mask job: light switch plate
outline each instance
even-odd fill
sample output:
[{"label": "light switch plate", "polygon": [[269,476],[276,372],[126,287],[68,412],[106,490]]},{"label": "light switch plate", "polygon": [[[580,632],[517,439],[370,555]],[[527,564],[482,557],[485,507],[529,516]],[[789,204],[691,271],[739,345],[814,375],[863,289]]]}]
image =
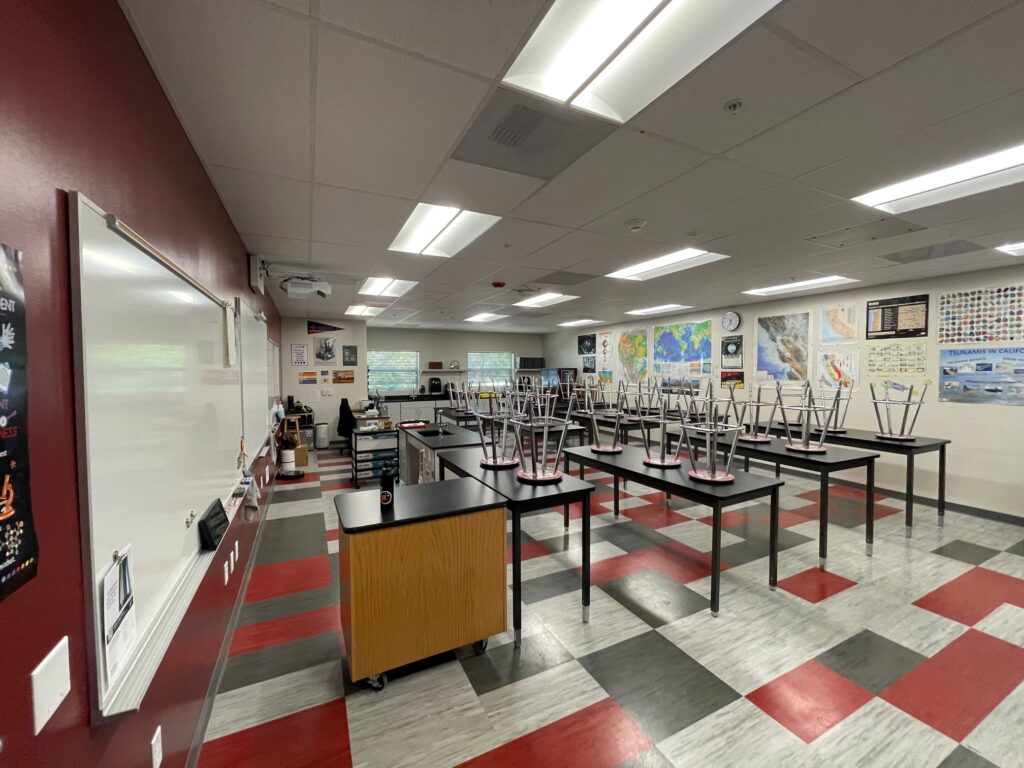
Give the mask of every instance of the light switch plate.
[{"label": "light switch plate", "polygon": [[157,726],[151,741],[151,746],[152,768],[160,768],[163,756],[162,737],[162,726]]},{"label": "light switch plate", "polygon": [[69,648],[68,636],[64,636],[31,673],[33,707],[34,733],[38,735],[64,699],[71,690]]}]

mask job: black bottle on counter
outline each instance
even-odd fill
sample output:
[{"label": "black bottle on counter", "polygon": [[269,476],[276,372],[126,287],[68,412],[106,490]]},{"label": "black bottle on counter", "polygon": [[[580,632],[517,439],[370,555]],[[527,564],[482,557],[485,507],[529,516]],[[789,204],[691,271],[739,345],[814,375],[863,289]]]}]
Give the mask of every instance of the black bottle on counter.
[{"label": "black bottle on counter", "polygon": [[391,467],[386,467],[381,471],[380,482],[380,508],[382,515],[393,516],[394,512],[394,490],[395,480]]}]

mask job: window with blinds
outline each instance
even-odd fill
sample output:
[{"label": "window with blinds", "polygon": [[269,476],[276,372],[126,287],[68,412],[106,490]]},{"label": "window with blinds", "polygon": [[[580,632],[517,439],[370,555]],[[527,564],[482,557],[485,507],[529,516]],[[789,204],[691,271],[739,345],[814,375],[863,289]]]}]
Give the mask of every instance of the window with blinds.
[{"label": "window with blinds", "polygon": [[468,352],[468,376],[470,384],[476,386],[503,385],[514,377],[515,358],[512,352]]},{"label": "window with blinds", "polygon": [[397,350],[368,350],[367,357],[368,390],[372,394],[378,391],[382,394],[408,394],[418,391],[420,372],[419,351]]}]

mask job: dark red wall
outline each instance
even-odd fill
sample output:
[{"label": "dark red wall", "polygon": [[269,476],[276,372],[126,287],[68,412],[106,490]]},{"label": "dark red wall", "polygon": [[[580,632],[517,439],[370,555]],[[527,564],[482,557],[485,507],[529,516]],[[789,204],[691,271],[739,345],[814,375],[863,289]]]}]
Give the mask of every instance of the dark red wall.
[{"label": "dark red wall", "polygon": [[[0,241],[24,250],[29,356],[29,420],[33,510],[40,546],[39,576],[0,604],[0,738],[5,744],[0,763],[5,768],[48,768],[52,766],[149,766],[149,740],[157,724],[162,724],[166,767],[183,765],[242,574],[237,568],[228,589],[217,567],[205,579],[138,713],[99,728],[90,729],[77,494],[69,276],[67,190],[79,190],[125,222],[221,296],[248,296],[246,251],[115,0],[0,0]],[[40,735],[32,736],[30,672],[64,634],[70,638],[72,691]],[[240,538],[243,570],[258,524],[236,518],[226,542]],[[270,336],[280,340],[280,320],[270,301],[258,300],[270,319]]]}]

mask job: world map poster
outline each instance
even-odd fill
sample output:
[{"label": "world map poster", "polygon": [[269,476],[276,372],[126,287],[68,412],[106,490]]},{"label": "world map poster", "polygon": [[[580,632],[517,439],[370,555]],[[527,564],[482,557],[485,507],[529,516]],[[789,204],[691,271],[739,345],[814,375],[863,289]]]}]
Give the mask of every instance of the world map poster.
[{"label": "world map poster", "polygon": [[712,358],[712,324],[710,319],[706,321],[654,326],[653,331],[653,358],[655,363],[703,362]]},{"label": "world map poster", "polygon": [[795,314],[763,316],[757,318],[757,372],[760,379],[802,381],[808,379],[809,335],[809,313],[795,313]]},{"label": "world map poster", "polygon": [[621,332],[619,337],[618,352],[619,361],[622,367],[623,374],[627,380],[632,383],[646,380],[648,372],[648,338],[646,329]]}]

